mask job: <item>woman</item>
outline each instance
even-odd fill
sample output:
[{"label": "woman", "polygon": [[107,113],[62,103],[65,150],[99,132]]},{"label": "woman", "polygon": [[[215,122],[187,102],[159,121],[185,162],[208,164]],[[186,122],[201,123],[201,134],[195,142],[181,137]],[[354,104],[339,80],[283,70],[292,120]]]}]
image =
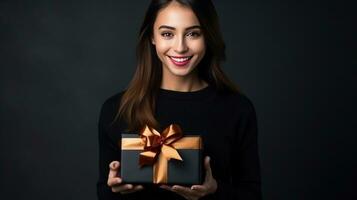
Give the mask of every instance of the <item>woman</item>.
[{"label": "woman", "polygon": [[[225,46],[219,28],[217,15],[211,0],[152,0],[140,30],[139,40],[137,48],[137,69],[127,89],[107,99],[102,107],[99,123],[100,169],[99,179],[97,186],[99,199],[142,199],[146,198],[181,199],[261,199],[260,178],[260,171],[257,142],[257,126],[255,110],[250,100],[240,92],[221,70],[220,64],[225,58]],[[120,133],[127,131],[138,132],[145,124],[160,131],[172,123],[179,124],[185,132],[197,132],[204,133],[203,137],[205,160],[204,158],[205,175],[203,184],[189,187],[178,185],[145,186],[141,185],[123,184],[120,175],[120,148],[117,144],[121,137]]]}]

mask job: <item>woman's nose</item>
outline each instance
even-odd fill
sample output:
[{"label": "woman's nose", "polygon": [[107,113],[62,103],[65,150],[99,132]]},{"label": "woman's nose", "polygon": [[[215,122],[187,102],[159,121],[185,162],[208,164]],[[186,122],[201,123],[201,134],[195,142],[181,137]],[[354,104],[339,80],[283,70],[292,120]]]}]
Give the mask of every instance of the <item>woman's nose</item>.
[{"label": "woman's nose", "polygon": [[174,49],[176,53],[181,53],[181,54],[186,52],[188,49],[188,47],[184,38],[179,38],[181,39],[177,39],[176,43],[175,41],[175,45]]}]

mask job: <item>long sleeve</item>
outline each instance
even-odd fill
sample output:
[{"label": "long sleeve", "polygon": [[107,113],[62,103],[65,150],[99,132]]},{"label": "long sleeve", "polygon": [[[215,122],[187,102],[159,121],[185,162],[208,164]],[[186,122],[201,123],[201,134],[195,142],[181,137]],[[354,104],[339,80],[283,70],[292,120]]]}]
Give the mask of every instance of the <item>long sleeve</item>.
[{"label": "long sleeve", "polygon": [[245,108],[240,112],[236,128],[236,132],[234,144],[238,144],[237,148],[233,148],[230,158],[232,161],[232,165],[230,168],[231,179],[229,182],[220,180],[219,178],[216,178],[218,187],[216,192],[203,198],[204,199],[247,200],[262,200],[261,187],[260,165],[258,152],[257,129],[257,122],[256,113],[252,103],[249,99],[244,97],[243,100],[245,106],[239,108]]},{"label": "long sleeve", "polygon": [[106,123],[108,120],[108,115],[111,115],[107,112],[110,111],[110,106],[107,100],[103,105],[101,109],[98,125],[99,157],[99,178],[97,184],[97,195],[99,200],[103,200],[120,199],[118,195],[112,192],[109,186],[107,186],[107,181],[109,170],[109,163],[115,160],[120,160],[118,150],[116,146],[110,139],[108,135],[108,127],[106,127]]},{"label": "long sleeve", "polygon": [[[120,150],[116,142],[120,138],[116,135],[110,134],[110,130],[114,130],[111,124],[113,119],[116,113],[118,106],[118,95],[106,100],[102,106],[100,113],[98,125],[99,159],[99,177],[97,183],[97,192],[98,200],[119,200],[128,199],[126,198],[132,195],[122,195],[119,193],[113,193],[110,188],[107,184],[108,175],[109,171],[109,164],[113,161],[120,161]],[[117,132],[121,129],[116,128]]]}]

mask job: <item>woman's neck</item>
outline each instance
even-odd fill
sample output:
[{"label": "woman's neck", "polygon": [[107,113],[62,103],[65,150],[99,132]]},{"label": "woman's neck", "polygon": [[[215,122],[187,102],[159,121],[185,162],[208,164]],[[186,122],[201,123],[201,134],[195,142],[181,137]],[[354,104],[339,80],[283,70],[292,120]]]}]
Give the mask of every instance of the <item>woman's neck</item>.
[{"label": "woman's neck", "polygon": [[161,88],[163,89],[176,91],[185,92],[189,92],[196,91],[200,90],[204,88],[209,84],[205,82],[206,81],[200,79],[196,76],[192,77],[178,77],[172,78],[172,76],[169,80],[164,78],[162,79]]}]

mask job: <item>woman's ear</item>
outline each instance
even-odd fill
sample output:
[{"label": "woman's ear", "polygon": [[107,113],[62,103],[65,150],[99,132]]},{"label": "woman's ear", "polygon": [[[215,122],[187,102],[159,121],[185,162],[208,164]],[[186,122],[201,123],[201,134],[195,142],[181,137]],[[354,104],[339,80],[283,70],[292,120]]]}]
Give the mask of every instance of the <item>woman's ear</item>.
[{"label": "woman's ear", "polygon": [[155,41],[153,37],[151,39],[152,44],[155,45]]}]

